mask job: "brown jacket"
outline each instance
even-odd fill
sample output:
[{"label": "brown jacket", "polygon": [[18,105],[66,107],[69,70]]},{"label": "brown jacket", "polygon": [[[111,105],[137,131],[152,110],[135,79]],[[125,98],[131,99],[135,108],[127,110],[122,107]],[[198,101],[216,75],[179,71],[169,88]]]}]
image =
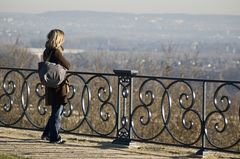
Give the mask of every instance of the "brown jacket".
[{"label": "brown jacket", "polygon": [[[67,104],[67,82],[66,80],[61,84],[60,84],[58,88],[52,88],[46,87],[45,90],[46,95],[45,97],[46,101],[46,105],[63,105]],[[49,61],[52,62],[57,63],[55,64],[60,64],[67,69],[71,68],[70,67],[70,63],[65,59],[63,55],[63,51],[60,49],[54,49],[46,48],[44,52],[43,57],[43,58],[45,62],[50,53],[52,50],[52,53]]]}]

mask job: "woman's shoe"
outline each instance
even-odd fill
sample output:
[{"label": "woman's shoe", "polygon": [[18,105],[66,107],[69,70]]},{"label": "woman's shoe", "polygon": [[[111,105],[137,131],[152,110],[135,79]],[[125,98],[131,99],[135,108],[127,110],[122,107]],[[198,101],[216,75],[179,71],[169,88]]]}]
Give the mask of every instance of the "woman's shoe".
[{"label": "woman's shoe", "polygon": [[61,136],[58,136],[60,137],[56,140],[52,141],[49,142],[52,143],[57,144],[61,144],[65,143],[65,140],[62,140]]},{"label": "woman's shoe", "polygon": [[51,139],[47,136],[43,135],[41,136],[41,140],[45,140],[48,141]]}]

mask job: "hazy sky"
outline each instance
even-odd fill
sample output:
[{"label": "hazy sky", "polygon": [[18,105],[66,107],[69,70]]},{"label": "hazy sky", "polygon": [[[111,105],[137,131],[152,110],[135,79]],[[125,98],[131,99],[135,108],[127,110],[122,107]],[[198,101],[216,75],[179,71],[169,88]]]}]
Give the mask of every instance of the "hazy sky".
[{"label": "hazy sky", "polygon": [[95,11],[118,12],[143,13],[178,13],[201,14],[215,14],[240,15],[240,0],[0,0],[0,12],[25,12],[38,13],[47,11],[66,10],[84,10]]}]

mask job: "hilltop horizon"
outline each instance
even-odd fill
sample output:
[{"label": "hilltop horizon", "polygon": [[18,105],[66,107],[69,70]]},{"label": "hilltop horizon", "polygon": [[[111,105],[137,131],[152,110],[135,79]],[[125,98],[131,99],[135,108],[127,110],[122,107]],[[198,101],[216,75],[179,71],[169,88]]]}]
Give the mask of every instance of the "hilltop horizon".
[{"label": "hilltop horizon", "polygon": [[139,15],[178,15],[201,16],[234,16],[239,17],[240,15],[236,14],[217,14],[211,13],[213,14],[207,13],[193,13],[175,12],[156,12],[150,13],[146,12],[138,13],[131,12],[117,11],[103,11],[85,10],[52,10],[48,11],[44,11],[36,13],[37,12],[24,12],[4,11],[0,11],[0,14],[33,14],[37,15],[40,14],[57,13],[61,12],[61,13],[65,12],[66,13],[94,13],[105,14],[103,13],[110,14],[122,14]]},{"label": "hilltop horizon", "polygon": [[40,13],[48,11],[76,10],[97,11],[109,12],[130,13],[179,13],[202,14],[213,15],[211,14],[228,15],[240,15],[240,11],[238,6],[240,5],[240,0],[210,0],[212,1],[206,0],[180,0],[182,1],[176,0],[140,0],[142,1],[136,0],[101,0],[102,1],[91,0],[85,1],[87,0],[61,0],[61,4],[56,0],[46,1],[48,0],[34,1],[30,0],[20,1],[19,0],[3,1],[0,0],[1,2],[0,10],[3,11],[24,12],[33,13]]}]

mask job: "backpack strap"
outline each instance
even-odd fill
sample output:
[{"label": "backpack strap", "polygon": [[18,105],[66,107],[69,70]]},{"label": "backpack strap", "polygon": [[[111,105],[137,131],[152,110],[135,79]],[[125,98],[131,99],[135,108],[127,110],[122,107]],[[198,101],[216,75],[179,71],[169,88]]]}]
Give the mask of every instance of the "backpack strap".
[{"label": "backpack strap", "polygon": [[46,60],[47,61],[49,61],[51,57],[52,54],[52,50]]}]

